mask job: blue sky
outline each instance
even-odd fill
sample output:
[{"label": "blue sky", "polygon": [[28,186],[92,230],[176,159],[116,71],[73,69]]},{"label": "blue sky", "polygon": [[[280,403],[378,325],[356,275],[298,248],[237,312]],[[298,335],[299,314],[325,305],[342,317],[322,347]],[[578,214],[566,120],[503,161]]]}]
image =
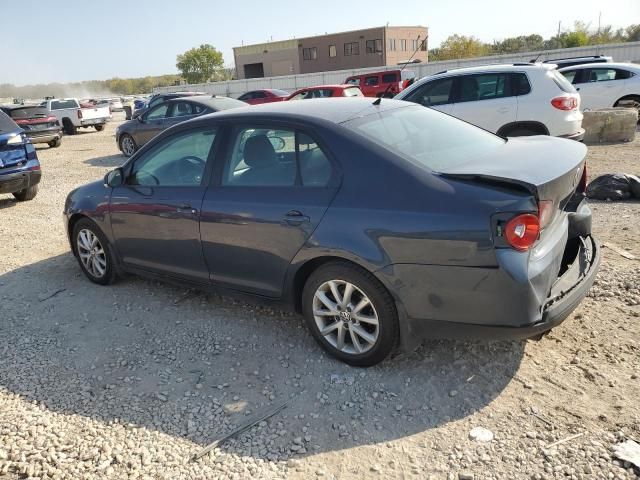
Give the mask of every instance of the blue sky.
[{"label": "blue sky", "polygon": [[538,33],[546,38],[555,34],[559,21],[568,28],[577,19],[597,26],[599,12],[602,11],[602,23],[618,27],[640,22],[640,0],[537,0],[533,3],[514,0],[407,0],[403,1],[375,0],[352,2],[328,0],[316,1],[275,1],[135,0],[88,1],[82,0],[47,1],[21,0],[12,8],[3,8],[3,17],[15,16],[15,22],[5,18],[0,33],[0,48],[3,55],[0,83],[27,84],[155,75],[176,72],[175,59],[177,54],[202,43],[211,43],[223,52],[226,65],[233,64],[232,47],[246,44],[384,25],[424,25],[430,28],[429,48],[436,46],[450,34],[473,35],[487,42],[521,34]]}]

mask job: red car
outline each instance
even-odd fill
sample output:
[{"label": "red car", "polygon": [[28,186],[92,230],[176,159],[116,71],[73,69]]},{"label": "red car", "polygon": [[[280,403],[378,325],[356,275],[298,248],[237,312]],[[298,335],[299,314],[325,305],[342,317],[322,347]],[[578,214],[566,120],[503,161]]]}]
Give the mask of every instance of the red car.
[{"label": "red car", "polygon": [[364,95],[368,97],[381,97],[379,96],[393,97],[412,84],[415,80],[415,73],[408,70],[390,70],[386,71],[374,72],[352,76],[346,79],[345,83],[359,87]]},{"label": "red car", "polygon": [[256,90],[247,92],[239,97],[237,99],[252,105],[275,102],[282,101],[286,99],[289,95],[289,93],[283,90],[273,89],[264,89],[262,90]]},{"label": "red car", "polygon": [[299,100],[317,98],[340,97],[350,97],[363,96],[362,91],[356,85],[323,85],[321,86],[309,87],[300,89],[294,92],[285,99],[288,100]]}]

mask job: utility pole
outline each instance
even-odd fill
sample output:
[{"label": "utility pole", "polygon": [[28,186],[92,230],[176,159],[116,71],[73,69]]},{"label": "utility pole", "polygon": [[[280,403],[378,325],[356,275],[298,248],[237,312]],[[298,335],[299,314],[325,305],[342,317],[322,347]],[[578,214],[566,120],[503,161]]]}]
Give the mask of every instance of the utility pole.
[{"label": "utility pole", "polygon": [[561,25],[561,21],[559,21],[558,26],[558,30],[556,38],[556,48],[560,48],[560,37]]}]

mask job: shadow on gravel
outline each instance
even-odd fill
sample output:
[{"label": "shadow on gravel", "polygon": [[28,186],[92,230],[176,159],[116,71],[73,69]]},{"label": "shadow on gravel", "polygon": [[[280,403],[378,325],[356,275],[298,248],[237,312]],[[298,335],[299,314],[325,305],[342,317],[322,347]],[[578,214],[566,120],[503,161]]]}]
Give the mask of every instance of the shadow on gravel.
[{"label": "shadow on gravel", "polygon": [[121,166],[128,158],[121,154],[117,154],[115,155],[111,155],[91,158],[83,161],[90,166],[103,167],[110,167],[115,168]]},{"label": "shadow on gravel", "polygon": [[4,198],[0,198],[0,210],[16,206],[17,202],[13,196],[12,196]]},{"label": "shadow on gravel", "polygon": [[101,422],[132,423],[204,445],[254,416],[289,399],[289,406],[265,423],[219,446],[225,452],[273,460],[383,442],[415,434],[472,414],[495,399],[515,375],[524,354],[524,342],[482,344],[463,342],[430,342],[413,353],[399,356],[371,369],[354,369],[329,358],[314,342],[297,315],[129,276],[110,287],[96,286],[85,279],[71,254],[64,254],[0,275],[0,388],[41,403],[54,412],[88,417]]}]

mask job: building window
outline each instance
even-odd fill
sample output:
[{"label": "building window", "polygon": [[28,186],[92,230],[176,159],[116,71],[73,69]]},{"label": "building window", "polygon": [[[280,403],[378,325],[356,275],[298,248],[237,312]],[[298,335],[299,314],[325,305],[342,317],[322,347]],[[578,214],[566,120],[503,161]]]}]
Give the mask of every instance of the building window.
[{"label": "building window", "polygon": [[329,57],[335,57],[337,56],[336,45],[329,45]]},{"label": "building window", "polygon": [[357,42],[352,42],[350,43],[345,43],[344,46],[344,55],[347,56],[355,55],[359,55],[359,43]]},{"label": "building window", "polygon": [[366,53],[369,54],[382,53],[382,40],[380,39],[377,39],[373,40],[367,40],[366,43]]},{"label": "building window", "polygon": [[317,60],[317,49],[316,47],[313,47],[309,48],[303,48],[303,60]]},{"label": "building window", "polygon": [[391,51],[395,51],[396,49],[396,39],[389,39],[388,42],[388,50]]},{"label": "building window", "polygon": [[412,51],[416,51],[418,48],[418,44],[419,40],[415,39],[413,39],[412,42]]},{"label": "building window", "polygon": [[407,40],[405,39],[401,39],[400,42],[400,50],[403,51],[407,51]]}]

